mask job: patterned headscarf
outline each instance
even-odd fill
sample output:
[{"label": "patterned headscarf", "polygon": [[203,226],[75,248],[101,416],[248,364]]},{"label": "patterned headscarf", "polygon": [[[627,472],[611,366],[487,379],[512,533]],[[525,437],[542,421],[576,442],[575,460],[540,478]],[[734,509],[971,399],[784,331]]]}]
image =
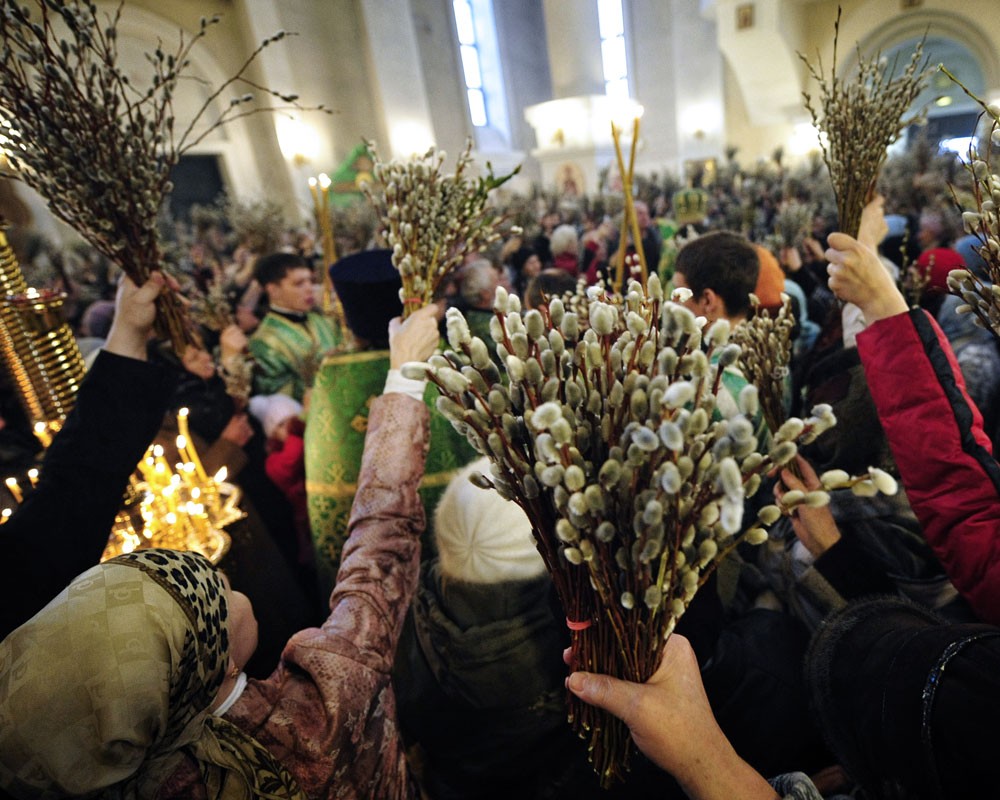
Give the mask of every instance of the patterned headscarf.
[{"label": "patterned headscarf", "polygon": [[53,797],[97,793],[107,798],[149,797],[174,770],[185,752],[197,759],[211,798],[238,800],[255,797],[304,798],[294,780],[262,745],[228,722],[208,712],[222,684],[229,657],[226,594],[221,576],[208,560],[194,553],[149,549],[116,558],[82,573],[40,613],[0,642],[0,786],[16,796]]}]

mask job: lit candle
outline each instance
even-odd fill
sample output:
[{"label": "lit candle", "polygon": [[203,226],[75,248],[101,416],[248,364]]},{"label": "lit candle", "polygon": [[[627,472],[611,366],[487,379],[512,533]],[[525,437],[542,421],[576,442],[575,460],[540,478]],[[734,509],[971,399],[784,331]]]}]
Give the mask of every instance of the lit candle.
[{"label": "lit candle", "polygon": [[15,478],[13,477],[9,477],[5,479],[5,484],[17,503],[19,504],[23,502],[23,494]]},{"label": "lit candle", "polygon": [[[193,468],[197,473],[200,480],[204,482],[208,482],[208,477],[199,459],[196,448],[191,446],[187,453],[182,453],[182,457],[193,464]],[[185,440],[185,450],[190,437],[188,423],[189,410],[186,408],[181,408],[178,413],[178,425],[180,432],[178,443],[182,435]]]},{"label": "lit candle", "polygon": [[634,175],[634,168],[635,156],[639,134],[639,117],[634,117],[633,122],[633,135],[631,145],[628,172],[628,180],[626,184],[626,193],[627,203],[631,210],[630,216],[636,253],[641,269],[641,283],[645,289],[648,270],[642,245],[642,239],[634,209],[634,199],[632,195],[632,187]]},{"label": "lit candle", "polygon": [[49,431],[48,427],[45,422],[38,421],[34,424],[33,429],[34,434],[39,440],[44,448],[47,448],[52,443],[52,436]]},{"label": "lit candle", "polygon": [[336,248],[330,212],[329,193],[332,182],[327,174],[321,172],[319,176],[320,200],[317,213],[317,225],[320,233],[324,267],[322,271],[323,293],[322,301],[324,313],[333,313],[333,293],[332,280],[329,273],[329,266],[337,260]]},{"label": "lit candle", "polygon": [[[619,234],[619,247],[615,257],[615,264],[613,288],[616,293],[620,293],[623,284],[625,263],[625,243],[628,227],[629,206],[626,202]],[[623,183],[623,191],[627,181],[620,141],[620,130],[613,120],[611,126],[613,142],[619,174]]]},{"label": "lit candle", "polygon": [[32,488],[35,488],[37,485],[39,474],[39,470],[36,468],[32,468],[28,470],[27,475],[31,484]]},{"label": "lit candle", "polygon": [[313,200],[314,211],[318,220],[321,210],[321,206],[319,194],[317,186],[317,179],[311,176],[308,180],[309,189]]}]

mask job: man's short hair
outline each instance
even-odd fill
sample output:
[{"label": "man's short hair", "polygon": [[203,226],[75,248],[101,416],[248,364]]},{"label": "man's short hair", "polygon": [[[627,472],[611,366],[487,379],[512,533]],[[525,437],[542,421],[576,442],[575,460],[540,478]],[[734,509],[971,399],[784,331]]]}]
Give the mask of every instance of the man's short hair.
[{"label": "man's short hair", "polygon": [[300,255],[294,253],[276,252],[257,259],[254,269],[255,277],[260,284],[265,287],[269,284],[278,283],[286,276],[289,271],[299,268],[310,269],[308,262]]},{"label": "man's short hair", "polygon": [[557,268],[550,268],[542,271],[531,279],[527,286],[523,300],[525,307],[531,309],[538,308],[546,302],[569,293],[575,293],[577,286],[577,279],[565,270]]},{"label": "man's short hair", "polygon": [[741,235],[726,231],[717,231],[700,236],[684,245],[678,252],[674,270],[683,276],[688,287],[697,299],[706,289],[710,289],[722,299],[728,316],[747,315],[750,310],[749,294],[755,290],[760,270],[759,257],[750,242]]}]

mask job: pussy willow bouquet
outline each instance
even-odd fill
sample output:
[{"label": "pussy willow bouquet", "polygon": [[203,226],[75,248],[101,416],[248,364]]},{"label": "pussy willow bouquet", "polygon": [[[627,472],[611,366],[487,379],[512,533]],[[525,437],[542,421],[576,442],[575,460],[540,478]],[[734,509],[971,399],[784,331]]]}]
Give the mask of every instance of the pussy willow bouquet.
[{"label": "pussy willow bouquet", "polygon": [[921,119],[922,112],[907,113],[925,86],[929,75],[928,60],[923,54],[923,39],[917,44],[905,69],[897,76],[898,59],[889,62],[878,53],[868,60],[858,51],[857,75],[849,82],[836,74],[840,13],[839,8],[834,30],[833,65],[828,79],[820,60],[815,66],[800,52],[800,57],[819,86],[818,108],[809,92],[803,92],[804,101],[815,127],[826,136],[821,141],[823,157],[828,168],[836,197],[840,230],[853,236],[858,233],[863,208],[870,200],[889,147],[907,127]]},{"label": "pussy willow bouquet", "polygon": [[[730,340],[741,348],[738,366],[751,385],[757,388],[760,411],[767,428],[776,440],[785,440],[796,437],[802,428],[802,420],[788,417],[786,402],[787,386],[792,349],[791,335],[795,322],[789,295],[781,293],[782,306],[774,316],[761,309],[759,298],[751,292],[751,305],[755,312],[751,318],[735,327]],[[776,506],[763,511],[765,520],[772,521],[775,507],[782,515],[791,515],[797,506],[821,507],[829,503],[829,490],[850,488],[858,496],[873,496],[879,493],[894,495],[898,486],[890,474],[870,466],[869,471],[861,475],[853,476],[840,469],[829,470],[820,476],[820,488],[810,491],[792,490],[785,492]],[[797,477],[802,478],[796,462],[790,461],[786,467]]]},{"label": "pussy willow bouquet", "polygon": [[792,350],[791,333],[795,323],[790,297],[786,293],[781,294],[782,306],[773,317],[760,307],[760,299],[751,292],[750,300],[754,313],[751,318],[735,327],[731,339],[741,347],[739,366],[749,383],[757,387],[762,416],[770,432],[776,434],[786,420],[786,389]]},{"label": "pussy willow bouquet", "polygon": [[[724,419],[716,401],[723,371],[738,362],[740,347],[729,342],[729,322],[720,320],[707,329],[686,307],[664,299],[658,276],[652,274],[644,291],[639,281],[630,282],[626,296],[617,302],[599,289],[589,296],[585,316],[566,309],[561,299],[522,313],[519,298],[497,289],[490,337],[509,380],[504,382],[485,342],[471,336],[463,316],[452,308],[446,317],[450,349],[422,364],[406,365],[404,375],[429,378],[441,390],[437,406],[491,463],[491,472],[477,481],[524,508],[565,611],[572,641],[572,667],[641,682],[649,678],[659,663],[665,640],[711,572],[740,542],[760,543],[767,538],[762,525],[781,516],[777,507],[765,507],[762,521],[743,525],[744,498],[756,492],[766,471],[795,457],[798,441],[808,441],[835,423],[829,407],[817,407],[810,418],[778,432],[769,448],[761,453],[752,420],[758,412],[757,391],[750,385],[739,394],[738,411]],[[589,755],[604,786],[624,776],[632,746],[626,727],[614,718],[569,696],[571,723],[588,742]]]},{"label": "pussy willow bouquet", "polygon": [[[255,106],[255,94],[240,94],[222,104],[222,94],[235,88],[256,90],[298,108],[296,95],[280,95],[249,80],[248,69],[262,50],[285,37],[284,31],[264,40],[232,76],[211,93],[191,119],[176,127],[172,100],[182,78],[188,77],[192,48],[215,26],[219,17],[203,18],[197,31],[187,39],[182,34],[173,50],[161,45],[146,56],[151,69],[141,86],[134,84],[119,62],[118,30],[123,4],[107,14],[94,3],[71,0],[0,0],[0,139],[16,176],[44,196],[53,212],[140,285],[163,264],[163,249],[156,222],[164,197],[171,192],[170,171],[184,153],[226,122],[269,108]],[[157,333],[170,337],[179,352],[194,338],[178,298],[167,291],[158,300]]]},{"label": "pussy willow bouquet", "polygon": [[769,238],[776,255],[780,255],[780,248],[793,248],[801,246],[806,236],[810,233],[816,211],[816,205],[790,200],[781,206],[775,215],[773,222],[773,234]]},{"label": "pussy willow bouquet", "polygon": [[400,273],[402,284],[401,297],[404,318],[432,301],[446,276],[464,263],[466,256],[483,250],[499,238],[498,228],[503,220],[502,213],[488,205],[489,193],[509,180],[520,168],[507,175],[495,177],[488,162],[486,177],[469,176],[473,162],[470,139],[459,157],[453,175],[441,174],[446,154],[431,147],[422,157],[404,161],[382,161],[373,142],[367,142],[373,161],[373,180],[362,185],[362,189],[380,217],[385,239],[392,252],[392,263]]},{"label": "pussy willow bouquet", "polygon": [[[186,290],[191,302],[188,311],[193,321],[209,330],[220,333],[237,322],[221,279],[216,275],[203,292],[192,286]],[[247,406],[252,389],[254,361],[247,351],[223,355],[221,346],[215,357],[218,375],[223,379],[227,394],[231,396],[240,410]]]},{"label": "pussy willow bouquet", "polygon": [[234,313],[223,282],[219,277],[213,277],[203,292],[192,284],[185,290],[190,300],[189,313],[193,321],[209,330],[220,333],[226,328],[236,322]]},{"label": "pussy willow bouquet", "polygon": [[994,173],[991,155],[992,147],[1000,147],[1000,105],[986,103],[971,92],[946,69],[942,67],[943,71],[982,107],[984,116],[989,120],[989,138],[983,156],[971,151],[969,161],[965,166],[972,178],[971,192],[976,209],[963,211],[963,226],[965,231],[978,237],[979,245],[976,249],[985,262],[989,280],[984,280],[970,270],[951,270],[947,280],[949,290],[965,301],[956,310],[961,313],[973,313],[978,324],[1000,337],[1000,175]]}]

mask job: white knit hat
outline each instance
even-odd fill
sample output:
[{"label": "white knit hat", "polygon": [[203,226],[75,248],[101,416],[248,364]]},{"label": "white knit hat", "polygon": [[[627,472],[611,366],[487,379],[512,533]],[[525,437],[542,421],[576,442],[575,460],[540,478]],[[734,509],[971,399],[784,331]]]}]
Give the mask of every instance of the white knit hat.
[{"label": "white knit hat", "polygon": [[302,405],[290,396],[282,394],[274,394],[270,395],[257,395],[250,398],[249,405],[249,411],[261,424],[267,437],[271,438],[279,425],[290,417],[295,417],[301,414],[303,409]]},{"label": "white knit hat", "polygon": [[469,480],[470,475],[479,472],[489,477],[489,461],[483,457],[466,466],[450,482],[439,502],[435,514],[435,535],[442,573],[448,577],[473,583],[495,583],[536,578],[545,572],[544,563],[536,548],[529,521],[522,509],[512,501],[505,500],[494,490],[479,488]]}]

